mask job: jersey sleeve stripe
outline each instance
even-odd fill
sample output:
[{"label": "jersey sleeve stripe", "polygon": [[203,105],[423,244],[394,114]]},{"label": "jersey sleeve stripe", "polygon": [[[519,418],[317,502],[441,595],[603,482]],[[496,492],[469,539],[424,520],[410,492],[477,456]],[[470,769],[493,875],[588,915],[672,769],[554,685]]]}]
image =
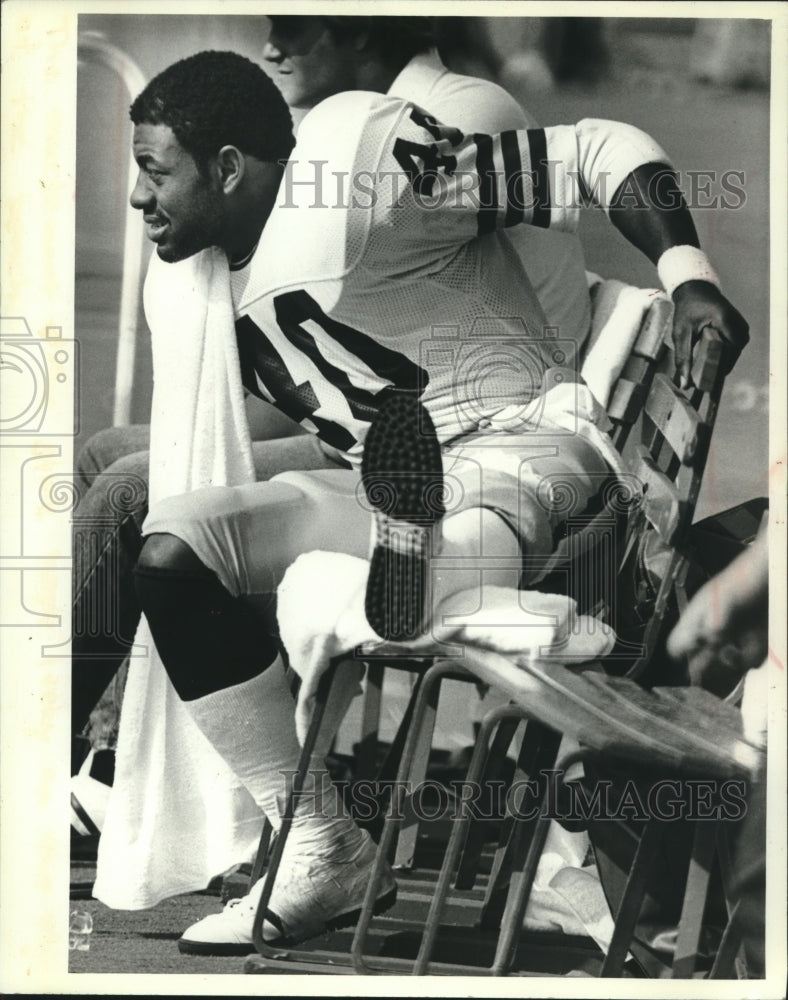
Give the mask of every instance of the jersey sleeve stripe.
[{"label": "jersey sleeve stripe", "polygon": [[549,228],[551,219],[551,201],[550,180],[548,167],[547,144],[545,133],[543,129],[529,129],[527,133],[530,156],[530,164],[533,177],[533,187],[532,194],[533,200],[532,225],[544,228]]},{"label": "jersey sleeve stripe", "polygon": [[506,207],[504,226],[508,227],[523,222],[525,218],[525,205],[521,155],[517,133],[511,129],[501,133],[500,137],[505,177]]},{"label": "jersey sleeve stripe", "polygon": [[497,227],[498,207],[497,188],[493,155],[493,146],[492,137],[478,132],[473,138],[477,148],[476,168],[480,181],[480,188],[479,193],[480,207],[477,220],[479,236],[493,232]]}]

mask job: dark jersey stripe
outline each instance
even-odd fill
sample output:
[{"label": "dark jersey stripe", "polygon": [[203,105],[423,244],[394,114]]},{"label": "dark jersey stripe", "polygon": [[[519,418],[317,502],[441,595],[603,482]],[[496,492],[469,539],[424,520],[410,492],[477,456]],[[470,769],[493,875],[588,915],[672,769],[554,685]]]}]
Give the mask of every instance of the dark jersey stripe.
[{"label": "dark jersey stripe", "polygon": [[284,334],[294,347],[309,358],[324,377],[341,392],[347,401],[353,415],[359,420],[370,422],[376,414],[378,409],[377,394],[353,385],[346,372],[332,364],[321,352],[312,334],[302,325],[305,320],[313,318],[309,313],[304,313],[299,302],[287,295],[276,296],[274,301],[277,323]]},{"label": "dark jersey stripe", "polygon": [[501,144],[505,176],[507,204],[504,226],[509,227],[524,221],[525,215],[525,208],[523,188],[522,163],[517,133],[512,130],[501,132]]},{"label": "dark jersey stripe", "polygon": [[[274,307],[278,327],[297,351],[309,358],[324,378],[342,394],[354,418],[367,424],[375,417],[380,405],[379,393],[389,385],[421,394],[430,380],[427,371],[401,353],[388,348],[371,337],[326,315],[316,300],[302,288],[275,296]],[[349,450],[357,441],[344,426],[314,415],[321,403],[311,382],[295,383],[285,361],[265,334],[247,314],[236,321],[243,384],[256,395],[260,395],[257,379],[265,386],[279,408],[299,422],[309,419],[317,428],[320,437],[342,450]],[[337,344],[358,358],[386,384],[375,390],[366,390],[352,383],[346,371],[336,365]],[[313,321],[326,334],[317,341],[304,324]]]},{"label": "dark jersey stripe", "polygon": [[533,212],[531,221],[533,225],[549,229],[551,214],[551,197],[547,156],[546,137],[543,129],[532,129],[527,131],[532,170],[534,179],[533,186]]},{"label": "dark jersey stripe", "polygon": [[296,346],[302,347],[292,339],[285,326],[298,327],[306,320],[312,320],[349,353],[358,358],[381,379],[392,383],[399,388],[422,392],[426,389],[429,379],[427,371],[398,351],[393,350],[366,334],[326,315],[315,299],[304,288],[275,296],[275,310],[278,322],[283,331]]},{"label": "dark jersey stripe", "polygon": [[237,319],[235,324],[241,365],[242,380],[245,387],[260,398],[264,398],[260,392],[257,383],[257,376],[271,395],[277,407],[297,422],[309,419],[316,428],[319,437],[340,450],[349,450],[357,441],[345,427],[315,415],[321,404],[310,382],[296,384],[282,357],[262,330],[246,315]]},{"label": "dark jersey stripe", "polygon": [[474,134],[474,141],[477,146],[476,168],[480,179],[480,207],[478,215],[478,236],[493,232],[496,228],[498,212],[497,186],[494,172],[493,149],[492,137],[485,134]]},{"label": "dark jersey stripe", "polygon": [[239,317],[235,324],[241,363],[242,380],[245,387],[256,395],[261,396],[257,383],[257,376],[275,400],[293,419],[299,422],[312,413],[320,404],[310,382],[296,384],[282,357],[262,330],[261,330],[248,315]]}]

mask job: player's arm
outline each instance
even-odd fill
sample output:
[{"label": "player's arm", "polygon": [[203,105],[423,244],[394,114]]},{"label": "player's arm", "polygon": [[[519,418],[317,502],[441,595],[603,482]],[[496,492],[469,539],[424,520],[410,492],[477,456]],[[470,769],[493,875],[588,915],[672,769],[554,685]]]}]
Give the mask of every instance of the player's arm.
[{"label": "player's arm", "polygon": [[[434,211],[433,227],[444,237],[466,238],[519,224],[575,231],[582,205],[599,204],[624,236],[658,266],[660,278],[675,303],[674,336],[677,369],[685,385],[690,380],[691,348],[707,325],[717,329],[729,347],[725,361],[729,370],[748,340],[748,324],[722,294],[715,273],[700,249],[695,226],[666,154],[649,135],[632,126],[617,122],[588,119],[572,126],[506,131],[494,136],[480,134],[464,135],[455,129],[445,128],[418,109],[412,109],[410,125],[421,129],[421,142],[397,136],[393,149],[399,166],[410,176],[413,189],[425,209]],[[451,209],[440,213],[440,203]],[[454,233],[443,233],[444,225]]]},{"label": "player's arm", "polygon": [[[628,240],[657,266],[660,280],[674,302],[673,336],[676,366],[682,385],[690,385],[692,346],[698,342],[705,327],[711,327],[718,331],[728,346],[722,362],[729,371],[749,338],[748,323],[721,292],[716,274],[702,251],[693,220],[667,155],[651,137],[641,130],[622,123],[586,118],[574,127],[578,172],[584,195],[606,211],[611,221]],[[562,154],[569,165],[573,155],[570,139]],[[569,138],[560,126],[561,142]]]},{"label": "player's arm", "polygon": [[749,339],[748,324],[739,312],[723,295],[711,264],[703,253],[691,215],[679,187],[676,175],[667,163],[649,162],[633,169],[614,193],[608,212],[611,221],[631,243],[643,252],[657,266],[661,282],[674,301],[673,334],[676,368],[683,386],[689,385],[693,345],[699,341],[703,328],[710,327],[718,331],[727,345],[722,361],[726,371],[730,370]]}]

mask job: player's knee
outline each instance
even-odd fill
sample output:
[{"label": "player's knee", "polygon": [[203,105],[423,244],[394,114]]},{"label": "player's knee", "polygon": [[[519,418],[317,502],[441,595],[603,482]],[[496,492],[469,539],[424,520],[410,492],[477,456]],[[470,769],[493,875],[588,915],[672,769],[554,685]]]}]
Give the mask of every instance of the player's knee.
[{"label": "player's knee", "polygon": [[140,524],[146,513],[148,497],[148,453],[141,451],[115,456],[116,447],[111,441],[105,448],[99,441],[92,449],[91,444],[98,435],[93,436],[78,457],[76,479],[79,496],[78,517],[87,520],[101,519],[123,520],[129,515],[136,516]]},{"label": "player's knee", "polygon": [[179,537],[166,533],[159,533],[148,536],[143,545],[137,564],[138,571],[177,575],[195,575],[202,576],[211,573],[190,546]]},{"label": "player's knee", "polygon": [[173,535],[162,533],[149,536],[145,541],[134,571],[135,587],[140,606],[146,617],[157,649],[172,682],[182,698],[189,689],[190,663],[202,645],[196,634],[204,629],[209,616],[200,612],[200,598],[206,585],[212,593],[220,589],[219,598],[224,598],[218,580],[203,565],[188,544]]},{"label": "player's knee", "polygon": [[92,434],[80,450],[74,463],[78,475],[84,477],[94,476],[108,470],[118,459],[147,447],[142,442],[131,436],[127,427],[109,427]]},{"label": "player's knee", "polygon": [[183,701],[190,701],[251,679],[276,658],[278,647],[264,620],[238,598],[233,597],[222,584],[216,574],[204,566],[188,544],[171,534],[159,533],[148,536],[135,571],[135,582],[140,605],[146,617],[156,648],[175,690]]},{"label": "player's knee", "polygon": [[[113,447],[114,433],[117,428],[109,428],[97,432],[88,439],[78,452],[75,462],[75,468],[78,475],[83,476],[94,475],[100,472],[117,457]],[[107,458],[108,454],[113,454],[113,458]]]}]

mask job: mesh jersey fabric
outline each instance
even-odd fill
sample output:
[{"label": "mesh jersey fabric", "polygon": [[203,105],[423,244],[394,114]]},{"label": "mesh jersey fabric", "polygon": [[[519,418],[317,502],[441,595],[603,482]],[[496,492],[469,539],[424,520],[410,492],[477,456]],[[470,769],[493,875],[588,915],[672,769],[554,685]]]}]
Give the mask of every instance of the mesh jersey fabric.
[{"label": "mesh jersey fabric", "polygon": [[[458,74],[447,69],[435,50],[415,55],[394,80],[387,93],[410,101],[426,109],[439,121],[467,132],[497,133],[512,129],[537,128],[537,122],[506,90],[491,81]],[[532,284],[550,325],[556,327],[561,338],[571,342],[567,345],[575,354],[581,350],[589,332],[591,315],[585,272],[585,260],[579,238],[575,234],[525,227],[511,229],[499,234],[498,239],[511,242]],[[574,361],[574,353],[567,360]]]},{"label": "mesh jersey fabric", "polygon": [[234,287],[246,286],[234,303],[244,386],[276,405],[358,465],[366,432],[376,409],[376,395],[388,385],[418,390],[443,443],[473,431],[501,409],[528,402],[539,394],[545,369],[565,363],[575,347],[551,331],[529,280],[511,245],[494,237],[496,231],[520,222],[574,232],[581,202],[579,177],[587,189],[604,193],[595,169],[611,170],[610,147],[616,147],[615,166],[622,178],[639,164],[655,158],[647,137],[632,127],[603,122],[485,135],[443,127],[412,103],[379,94],[348,92],[326,99],[305,117],[273,210],[246,275],[234,275]]}]

